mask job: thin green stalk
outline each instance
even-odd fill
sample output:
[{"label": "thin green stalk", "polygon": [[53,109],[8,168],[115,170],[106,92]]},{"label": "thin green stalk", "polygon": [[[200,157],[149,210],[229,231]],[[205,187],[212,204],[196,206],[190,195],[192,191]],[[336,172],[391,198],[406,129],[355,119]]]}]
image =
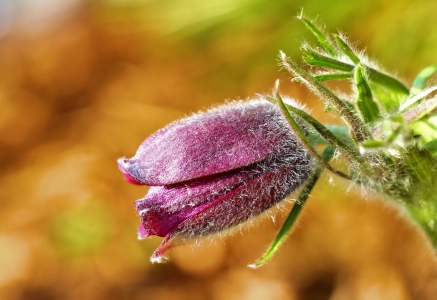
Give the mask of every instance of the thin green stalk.
[{"label": "thin green stalk", "polygon": [[303,21],[306,26],[313,34],[316,37],[323,48],[328,54],[334,57],[338,56],[337,52],[331,42],[322,31],[310,21],[303,16],[304,15],[299,15],[298,18],[299,20]]},{"label": "thin green stalk", "polygon": [[420,119],[426,115],[436,110],[437,108],[437,96],[434,97],[425,101],[413,108],[408,110],[402,114],[403,117],[407,124],[410,124]]},{"label": "thin green stalk", "polygon": [[325,74],[319,74],[314,76],[314,78],[320,82],[327,81],[336,80],[349,79],[353,77],[353,74],[351,73],[327,73]]},{"label": "thin green stalk", "polygon": [[399,81],[396,79],[392,77],[382,73],[372,68],[366,66],[366,72],[368,73],[369,77],[370,80],[375,82],[388,88],[393,91],[395,91],[405,96],[408,96],[410,92],[409,92],[408,88]]},{"label": "thin green stalk", "polygon": [[407,100],[407,101],[400,106],[399,111],[403,111],[407,108],[411,106],[415,103],[419,101],[437,90],[437,86],[435,86],[416,94],[412,97],[408,99]]},{"label": "thin green stalk", "polygon": [[304,46],[301,50],[303,54],[303,59],[309,64],[315,66],[317,66],[340,71],[349,72],[353,71],[354,66],[326,56],[318,53]]},{"label": "thin green stalk", "polygon": [[358,64],[355,70],[355,74],[354,78],[358,92],[357,106],[366,124],[370,123],[374,123],[376,121],[381,117],[379,109],[373,98],[372,92],[367,82],[364,72],[363,66],[360,64]]},{"label": "thin green stalk", "polygon": [[334,35],[334,38],[340,50],[347,56],[348,56],[351,61],[356,65],[360,63],[360,59],[356,56],[354,52],[344,40],[338,35]]},{"label": "thin green stalk", "polygon": [[299,67],[282,52],[281,53],[281,59],[284,67],[293,74],[301,78],[306,85],[314,92],[329,103],[332,107],[336,109],[340,116],[345,122],[351,130],[352,137],[357,144],[372,139],[372,136],[364,124],[356,114],[356,112],[346,103],[315,79],[308,73]]},{"label": "thin green stalk", "polygon": [[[271,259],[285,240],[292,227],[295,223],[303,207],[311,192],[318,180],[324,168],[322,166],[318,166],[307,181],[288,216],[277,235],[275,239],[269,247],[265,254],[258,261],[248,267],[256,268],[261,266]],[[331,160],[336,150],[331,146],[327,146],[322,155],[323,159],[327,161]]]},{"label": "thin green stalk", "polygon": [[436,73],[437,73],[437,65],[433,65],[425,68],[417,75],[413,82],[410,92],[410,94],[414,95],[420,93],[423,89],[427,80]]}]

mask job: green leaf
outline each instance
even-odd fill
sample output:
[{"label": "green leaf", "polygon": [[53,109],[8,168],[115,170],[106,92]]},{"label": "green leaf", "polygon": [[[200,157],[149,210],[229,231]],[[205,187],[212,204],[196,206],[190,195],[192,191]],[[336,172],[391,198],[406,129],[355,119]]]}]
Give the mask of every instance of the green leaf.
[{"label": "green leaf", "polygon": [[376,121],[380,118],[380,112],[378,107],[376,103],[374,102],[371,90],[364,75],[363,67],[360,63],[356,68],[354,77],[358,92],[357,105],[363,118],[365,123],[372,123]]},{"label": "green leaf", "polygon": [[370,80],[376,83],[380,84],[394,92],[398,93],[402,95],[408,96],[410,92],[409,92],[408,88],[399,81],[396,79],[388,75],[382,73],[372,68],[366,67],[366,72],[368,75]]},{"label": "green leaf", "polygon": [[328,129],[330,131],[338,138],[350,148],[355,150],[356,146],[349,133],[349,129],[348,128],[344,126],[332,125],[325,125]]},{"label": "green leaf", "polygon": [[[256,268],[261,266],[271,259],[285,240],[288,234],[295,223],[304,205],[321,174],[324,167],[318,166],[306,182],[305,185],[296,201],[295,205],[293,207],[275,239],[266,252],[258,261],[248,267]],[[322,154],[323,160],[330,161],[334,155],[335,151],[332,146],[327,146]]]},{"label": "green leaf", "polygon": [[424,145],[424,149],[425,148],[431,152],[434,156],[437,156],[437,139],[433,139],[435,140],[432,140]]},{"label": "green leaf", "polygon": [[[435,158],[428,152],[423,149],[413,149],[415,150],[410,150],[408,154],[407,161],[410,166],[409,171],[415,173],[416,177],[424,189],[431,186],[434,181],[435,176],[434,175],[436,163]],[[428,198],[427,196],[423,198]]]},{"label": "green leaf", "polygon": [[393,94],[390,90],[385,87],[374,82],[370,82],[370,86],[373,93],[376,98],[383,108],[390,114],[396,112],[399,107],[399,103],[402,101],[400,100],[405,98],[405,96],[399,96],[399,94]]},{"label": "green leaf", "polygon": [[385,139],[386,145],[390,146],[402,133],[404,131],[404,127],[401,125],[400,125],[389,134]]},{"label": "green leaf", "polygon": [[431,142],[433,140],[437,139],[437,116],[434,116],[428,119],[422,119],[418,121],[417,121],[410,125],[410,128],[412,128],[415,134],[419,134],[420,136],[420,140],[425,143]]},{"label": "green leaf", "polygon": [[350,71],[350,73],[333,73],[319,74],[314,76],[314,78],[318,80],[319,82],[335,80],[349,79],[353,77],[353,75]]},{"label": "green leaf", "polygon": [[303,59],[310,65],[322,67],[330,69],[348,72],[352,72],[354,67],[354,66],[348,64],[326,56],[318,53],[304,46],[301,50],[303,54]]},{"label": "green leaf", "polygon": [[380,148],[384,146],[385,146],[385,142],[381,140],[370,140],[372,141],[367,141],[362,143],[360,146],[366,149],[375,149]]},{"label": "green leaf", "polygon": [[412,87],[410,91],[410,94],[414,95],[419,93],[422,91],[427,80],[436,73],[437,73],[437,65],[433,65],[425,68],[417,75],[413,82]]},{"label": "green leaf", "polygon": [[312,91],[321,98],[328,102],[337,112],[345,122],[351,130],[351,135],[355,142],[358,144],[363,141],[372,139],[372,137],[365,125],[360,119],[351,105],[345,101],[339,98],[332,92],[307,72],[302,69],[282,52],[281,51],[280,57],[282,64],[288,71],[302,80],[309,88]]},{"label": "green leaf", "polygon": [[334,35],[334,38],[340,50],[347,56],[348,56],[351,61],[356,65],[360,63],[360,59],[357,57],[353,51],[341,37],[337,35]]},{"label": "green leaf", "polygon": [[331,42],[321,30],[310,21],[301,15],[297,18],[302,21],[303,21],[306,26],[313,34],[316,37],[323,48],[329,55],[334,57],[338,56],[337,52],[333,46]]},{"label": "green leaf", "polygon": [[341,138],[334,134],[326,127],[309,114],[299,108],[287,105],[287,108],[290,112],[309,124],[326,140],[333,146],[337,148],[350,162],[355,163],[366,173],[373,176],[373,171],[363,158],[359,155],[358,150],[353,142],[351,143],[344,142]]}]

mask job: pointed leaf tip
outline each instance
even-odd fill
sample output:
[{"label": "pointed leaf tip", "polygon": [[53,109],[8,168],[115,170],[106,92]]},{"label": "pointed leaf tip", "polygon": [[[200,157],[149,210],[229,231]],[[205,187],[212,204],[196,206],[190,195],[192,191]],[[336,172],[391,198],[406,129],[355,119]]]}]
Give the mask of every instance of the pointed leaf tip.
[{"label": "pointed leaf tip", "polygon": [[416,77],[413,82],[412,87],[410,93],[413,95],[420,93],[423,89],[425,85],[425,84],[430,77],[437,73],[437,65],[433,65],[423,69]]},{"label": "pointed leaf tip", "polygon": [[304,17],[302,13],[301,14],[298,18],[299,20],[303,21],[305,25],[317,39],[320,44],[329,56],[335,57],[338,56],[337,51],[336,51],[334,46],[330,39],[323,32],[323,30],[318,27],[311,21]]},{"label": "pointed leaf tip", "polygon": [[[320,166],[313,173],[308,179],[305,185],[297,199],[289,215],[282,226],[278,234],[266,252],[259,260],[254,263],[249,265],[249,267],[254,269],[260,267],[269,261],[274,255],[283,243],[296,221],[303,207],[311,192],[318,180],[324,168]],[[329,146],[325,148],[322,154],[323,159],[329,161],[333,158],[335,151],[335,147]]]},{"label": "pointed leaf tip", "polygon": [[360,63],[360,59],[358,57],[347,43],[338,35],[334,35],[334,38],[337,44],[337,45],[342,52],[356,65]]},{"label": "pointed leaf tip", "polygon": [[358,96],[357,103],[358,109],[359,109],[365,123],[372,123],[376,121],[380,118],[380,112],[378,107],[373,98],[372,92],[365,76],[363,67],[360,63],[356,68],[354,77],[356,86],[358,91]]}]

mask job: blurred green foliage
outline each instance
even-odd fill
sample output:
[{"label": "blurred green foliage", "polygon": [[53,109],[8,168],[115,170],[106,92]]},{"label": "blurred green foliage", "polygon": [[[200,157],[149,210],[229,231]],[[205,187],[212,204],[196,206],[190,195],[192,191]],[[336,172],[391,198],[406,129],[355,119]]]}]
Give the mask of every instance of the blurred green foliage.
[{"label": "blurred green foliage", "polygon": [[[388,0],[340,1],[300,0],[295,1],[285,0],[271,1],[263,0],[213,1],[191,0],[150,0],[146,1],[136,0],[125,1],[117,0],[93,0],[94,4],[99,8],[99,13],[111,18],[125,18],[137,20],[139,28],[150,30],[161,34],[173,41],[182,41],[200,47],[213,47],[225,42],[230,51],[246,60],[248,64],[272,63],[280,48],[293,56],[297,55],[300,42],[310,36],[303,26],[294,19],[303,8],[307,16],[320,17],[329,27],[330,31],[337,29],[348,33],[356,41],[358,36],[361,41],[359,46],[368,47],[369,56],[376,56],[389,68],[394,68],[401,72],[417,72],[437,59],[434,49],[437,47],[437,34],[434,13],[437,9],[437,2],[424,0],[418,1],[401,0],[394,3]],[[246,45],[249,50],[238,53]],[[257,45],[257,49],[250,49],[250,45]]]},{"label": "blurred green foliage", "polygon": [[94,204],[76,208],[70,208],[56,216],[51,225],[51,236],[54,244],[60,255],[66,258],[73,258],[84,255],[87,255],[94,251],[106,241],[111,231],[111,224],[108,210],[105,206]]}]

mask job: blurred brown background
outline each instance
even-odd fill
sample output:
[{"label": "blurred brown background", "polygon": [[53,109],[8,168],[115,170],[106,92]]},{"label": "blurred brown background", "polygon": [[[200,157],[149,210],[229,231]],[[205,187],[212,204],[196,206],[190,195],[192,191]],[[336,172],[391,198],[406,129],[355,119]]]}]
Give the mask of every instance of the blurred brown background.
[{"label": "blurred brown background", "polygon": [[261,256],[277,232],[291,206],[287,203],[255,221],[256,225],[223,239],[206,239],[198,245],[182,246],[173,251],[169,264],[152,265],[148,260],[161,238],[137,241],[136,230],[139,221],[132,202],[143,196],[148,188],[129,185],[117,169],[116,159],[121,156],[132,156],[144,138],[171,121],[228,99],[245,99],[257,93],[270,91],[276,78],[283,79],[281,90],[307,104],[319,119],[329,122],[339,122],[324,112],[322,104],[299,85],[287,83],[288,75],[277,67],[276,56],[280,49],[298,59],[299,44],[304,40],[315,41],[295,17],[303,6],[308,16],[320,18],[331,30],[342,29],[388,69],[396,71],[408,83],[420,69],[437,61],[437,26],[435,22],[436,2],[430,1],[334,1],[200,0],[97,0],[93,1],[65,0],[26,1],[0,0],[0,218],[0,299],[337,299],[437,299],[437,262],[433,251],[424,236],[397,206],[388,204],[353,186],[327,174],[316,188],[298,225],[285,244],[269,264],[254,271],[246,266]]}]

